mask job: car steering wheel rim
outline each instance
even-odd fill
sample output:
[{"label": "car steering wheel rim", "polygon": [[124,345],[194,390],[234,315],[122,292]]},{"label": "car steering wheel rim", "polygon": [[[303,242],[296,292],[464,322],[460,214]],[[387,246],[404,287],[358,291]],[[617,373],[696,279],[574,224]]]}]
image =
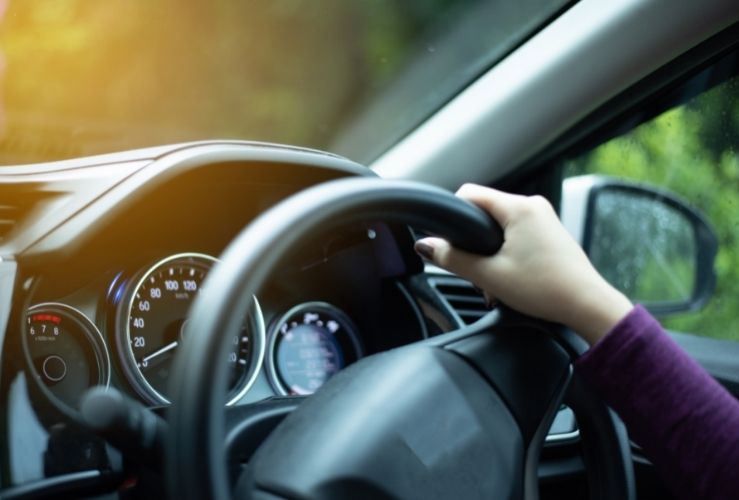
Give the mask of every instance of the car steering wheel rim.
[{"label": "car steering wheel rim", "polygon": [[[172,384],[173,404],[169,412],[169,429],[165,454],[167,487],[172,498],[231,498],[224,447],[224,402],[226,372],[223,359],[227,351],[227,339],[238,332],[253,296],[266,281],[287,254],[309,236],[328,227],[378,220],[400,222],[446,237],[457,247],[482,254],[493,254],[502,245],[502,232],[495,222],[480,209],[441,189],[413,182],[384,180],[373,178],[354,178],[328,182],[309,189],[289,198],[267,211],[246,228],[228,247],[208,277],[191,313],[190,338],[182,347],[173,371]],[[623,433],[611,423],[605,423],[602,406],[597,421],[602,435],[593,435],[591,458],[606,464],[595,467],[595,478],[602,486],[593,490],[598,498],[633,498],[633,486],[625,456]],[[472,347],[463,334],[453,348],[457,357],[478,356],[471,351],[491,350],[473,338]],[[618,451],[618,458],[609,460],[602,456],[608,451]],[[527,498],[537,495],[534,487],[522,490]],[[486,372],[487,366],[475,366],[476,371]],[[321,395],[321,390],[306,402]],[[509,337],[515,345],[515,335]],[[273,434],[280,432],[281,425]]]}]

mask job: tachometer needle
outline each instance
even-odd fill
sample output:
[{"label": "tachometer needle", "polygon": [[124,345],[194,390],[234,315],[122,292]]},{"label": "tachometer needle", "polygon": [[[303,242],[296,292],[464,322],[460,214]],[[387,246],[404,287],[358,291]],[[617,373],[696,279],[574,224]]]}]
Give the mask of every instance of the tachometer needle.
[{"label": "tachometer needle", "polygon": [[178,346],[178,341],[174,341],[169,344],[159,349],[143,358],[141,364],[142,368],[145,368],[149,366],[153,360],[165,354],[174,349]]}]

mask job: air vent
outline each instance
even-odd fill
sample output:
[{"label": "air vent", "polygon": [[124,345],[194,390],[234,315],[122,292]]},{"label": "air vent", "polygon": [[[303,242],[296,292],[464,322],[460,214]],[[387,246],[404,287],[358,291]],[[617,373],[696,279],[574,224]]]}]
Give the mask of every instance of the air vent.
[{"label": "air vent", "polygon": [[462,323],[468,325],[475,322],[488,312],[483,296],[470,282],[456,277],[434,277],[430,281],[433,286],[445,300]]},{"label": "air vent", "polygon": [[8,241],[12,236],[12,232],[37,208],[43,203],[53,197],[54,193],[43,192],[38,190],[38,185],[31,183],[25,184],[14,184],[11,183],[0,186],[0,245]]},{"label": "air vent", "polygon": [[2,243],[15,226],[21,212],[20,208],[16,205],[0,202],[0,243]]}]

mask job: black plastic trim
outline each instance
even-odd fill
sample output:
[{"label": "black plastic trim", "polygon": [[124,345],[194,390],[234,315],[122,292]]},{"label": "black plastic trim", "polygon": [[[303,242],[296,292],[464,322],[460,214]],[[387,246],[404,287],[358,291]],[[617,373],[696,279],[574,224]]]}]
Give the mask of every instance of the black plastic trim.
[{"label": "black plastic trim", "polygon": [[[248,165],[254,168],[267,165],[299,166],[303,175],[323,173],[323,180],[349,176],[376,176],[371,170],[335,155],[309,150],[265,144],[206,142],[174,150],[137,169],[124,178],[93,193],[84,192],[91,199],[78,209],[69,213],[56,226],[40,228],[31,242],[20,249],[22,257],[27,260],[63,249],[68,252],[78,247],[95,232],[95,228],[105,226],[115,216],[177,177],[200,168],[218,164],[220,168],[239,168]],[[294,178],[297,183],[300,179],[296,173]]]}]

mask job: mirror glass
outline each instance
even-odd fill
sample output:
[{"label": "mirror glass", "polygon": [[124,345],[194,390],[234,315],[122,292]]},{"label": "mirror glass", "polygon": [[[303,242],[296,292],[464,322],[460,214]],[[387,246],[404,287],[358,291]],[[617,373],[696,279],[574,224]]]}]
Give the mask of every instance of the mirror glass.
[{"label": "mirror glass", "polygon": [[604,188],[596,194],[592,216],[589,255],[596,269],[610,282],[635,302],[646,304],[691,301],[694,292],[697,269],[697,248],[695,232],[691,221],[679,210],[657,197],[653,193]]}]

